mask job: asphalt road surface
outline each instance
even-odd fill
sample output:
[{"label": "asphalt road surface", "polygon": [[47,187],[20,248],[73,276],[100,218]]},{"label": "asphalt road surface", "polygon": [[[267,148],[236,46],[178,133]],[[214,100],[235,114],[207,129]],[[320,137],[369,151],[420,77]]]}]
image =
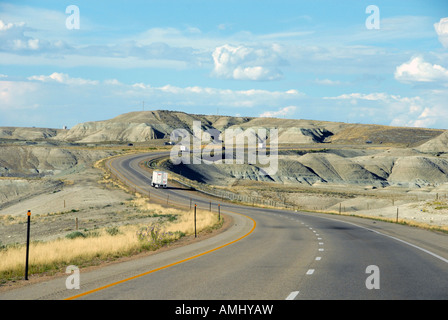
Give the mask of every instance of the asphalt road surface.
[{"label": "asphalt road surface", "polygon": [[81,289],[68,290],[65,285],[66,277],[56,279],[0,294],[0,299],[102,299],[196,300],[236,300],[363,299],[448,299],[448,235],[390,223],[350,217],[259,208],[237,205],[208,197],[198,192],[179,188],[155,189],[149,186],[150,176],[148,172],[139,168],[139,163],[162,153],[148,153],[117,158],[107,163],[116,175],[141,192],[149,192],[153,199],[166,199],[169,195],[169,202],[189,206],[190,199],[201,208],[208,209],[211,201],[214,210],[219,202],[222,213],[233,219],[232,228],[214,237],[143,258],[109,266],[89,272],[80,272]]}]

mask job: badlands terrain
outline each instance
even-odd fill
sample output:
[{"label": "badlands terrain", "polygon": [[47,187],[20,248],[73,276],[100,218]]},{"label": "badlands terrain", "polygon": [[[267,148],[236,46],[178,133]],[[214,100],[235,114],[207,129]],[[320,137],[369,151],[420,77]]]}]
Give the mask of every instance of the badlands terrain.
[{"label": "badlands terrain", "polygon": [[[286,207],[293,210],[303,210],[358,215],[395,221],[398,217],[400,222],[448,230],[448,132],[443,130],[303,120],[199,115],[159,110],[127,113],[109,120],[81,123],[69,129],[0,127],[0,245],[25,242],[24,225],[27,210],[31,210],[35,224],[32,235],[38,240],[57,238],[74,230],[76,220],[80,229],[118,225],[145,218],[133,204],[137,196],[114,185],[101,168],[100,160],[129,152],[144,152],[156,149],[171,150],[172,145],[166,145],[173,130],[182,129],[193,136],[192,121],[199,121],[203,132],[233,130],[239,129],[244,132],[253,131],[257,142],[267,139],[268,152],[270,148],[270,129],[278,129],[278,170],[272,175],[263,175],[258,164],[173,164],[168,157],[157,164],[171,172],[171,176],[197,188],[220,196],[224,194],[250,205]],[[258,129],[266,129],[266,136],[257,135]],[[201,138],[207,143],[208,135]]]}]

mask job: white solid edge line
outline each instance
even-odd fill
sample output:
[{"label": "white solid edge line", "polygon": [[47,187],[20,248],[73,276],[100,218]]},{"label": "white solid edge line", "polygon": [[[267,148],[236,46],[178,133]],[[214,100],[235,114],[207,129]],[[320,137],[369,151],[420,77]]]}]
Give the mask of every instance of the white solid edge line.
[{"label": "white solid edge line", "polygon": [[413,244],[398,238],[385,234],[382,233],[375,230],[370,229],[366,228],[366,229],[376,233],[393,239],[401,242],[415,248],[424,252],[428,254],[433,256],[433,257],[437,258],[446,263],[448,263],[448,259],[446,259],[430,251]]},{"label": "white solid edge line", "polygon": [[295,298],[299,293],[299,291],[294,291],[292,292],[287,296],[285,300],[294,300]]}]

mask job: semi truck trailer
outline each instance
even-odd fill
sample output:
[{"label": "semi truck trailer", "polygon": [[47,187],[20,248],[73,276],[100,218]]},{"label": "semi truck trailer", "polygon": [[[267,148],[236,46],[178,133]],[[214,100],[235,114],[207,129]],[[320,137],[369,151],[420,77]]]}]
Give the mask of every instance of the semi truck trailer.
[{"label": "semi truck trailer", "polygon": [[159,171],[153,171],[152,181],[151,182],[151,186],[157,188],[161,187],[166,188],[167,186],[168,177],[168,173],[167,172]]}]

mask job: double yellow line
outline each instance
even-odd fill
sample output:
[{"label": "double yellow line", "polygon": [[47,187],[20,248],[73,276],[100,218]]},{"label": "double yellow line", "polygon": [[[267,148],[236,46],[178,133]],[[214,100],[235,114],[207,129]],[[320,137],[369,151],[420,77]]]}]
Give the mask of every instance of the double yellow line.
[{"label": "double yellow line", "polygon": [[[150,274],[180,264],[208,254],[223,248],[239,241],[246,237],[252,233],[256,227],[256,221],[248,216],[232,211],[227,211],[232,213],[241,215],[253,221],[253,226],[249,232],[237,239],[225,244],[196,255],[187,258],[152,270],[130,277],[107,285],[88,291],[82,293],[65,299],[66,300],[72,300],[103,290],[119,284],[127,282]],[[128,179],[120,174],[120,176],[136,187],[139,187],[133,183]],[[112,169],[118,172],[112,165],[113,159],[110,165]]]}]

